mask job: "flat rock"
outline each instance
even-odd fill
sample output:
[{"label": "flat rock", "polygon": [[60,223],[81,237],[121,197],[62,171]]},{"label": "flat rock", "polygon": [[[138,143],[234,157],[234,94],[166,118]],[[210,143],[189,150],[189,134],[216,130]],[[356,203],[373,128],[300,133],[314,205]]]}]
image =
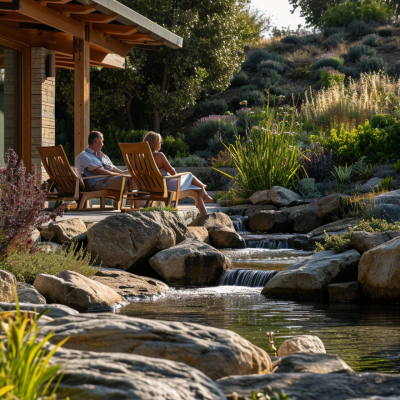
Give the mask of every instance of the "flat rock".
[{"label": "flat rock", "polygon": [[133,354],[84,352],[59,349],[51,361],[61,364],[61,371],[64,375],[57,391],[58,396],[63,398],[70,397],[75,400],[139,400],[150,399],[177,400],[224,400],[225,398],[215,382],[196,369],[182,363],[168,360],[158,359]]},{"label": "flat rock", "polygon": [[364,184],[358,188],[358,192],[359,191],[362,193],[368,193],[372,192],[380,187],[381,181],[382,183],[383,178],[373,177]]},{"label": "flat rock", "polygon": [[329,299],[330,302],[359,302],[361,299],[361,293],[360,286],[357,280],[352,282],[348,282],[332,284],[328,285],[328,289]]},{"label": "flat rock", "polygon": [[222,228],[220,229],[214,229],[210,231],[210,236],[212,244],[215,248],[220,249],[230,248],[237,249],[242,249],[246,247],[245,241],[237,232],[232,230],[228,228]]},{"label": "flat rock", "polygon": [[326,251],[315,254],[310,258],[299,263],[288,267],[273,277],[266,285],[261,293],[268,296],[315,299],[322,300],[328,297],[327,286],[332,283],[355,280],[357,277],[357,268],[360,258],[360,254],[355,250],[351,250],[340,254],[336,254],[332,251]]},{"label": "flat rock", "polygon": [[182,362],[201,371],[214,380],[230,375],[255,374],[271,372],[272,363],[267,353],[235,333],[230,331],[197,324],[134,318],[116,314],[78,314],[80,315],[63,317],[45,325],[41,331],[41,335],[46,335],[49,331],[54,331],[54,335],[50,340],[54,345],[69,335],[69,339],[62,348],[84,351],[94,351],[98,353],[118,353],[133,354],[155,358]]},{"label": "flat rock", "polygon": [[268,211],[277,211],[278,209],[276,206],[272,205],[256,205],[258,206],[254,206],[247,208],[242,215],[250,217],[258,212],[263,210]]},{"label": "flat rock", "polygon": [[309,373],[324,374],[348,372],[352,372],[352,369],[340,358],[336,355],[332,354],[323,354],[301,353],[295,353],[282,358],[273,363],[273,368],[277,368],[273,373]]},{"label": "flat rock", "polygon": [[86,226],[81,219],[77,218],[72,218],[57,222],[52,222],[42,228],[41,232],[41,236],[43,240],[50,240],[57,243],[61,243],[61,244],[70,242],[77,236],[83,233],[88,232]]},{"label": "flat rock", "polygon": [[352,232],[351,237],[351,241],[354,248],[362,254],[371,249],[387,242],[395,238],[400,236],[400,231],[396,231],[378,232],[374,233],[370,232],[358,231],[356,232]]},{"label": "flat rock", "polygon": [[0,270],[0,301],[9,303],[13,301],[14,299],[14,289],[16,288],[17,282],[15,276],[10,272],[4,270]]},{"label": "flat rock", "polygon": [[43,304],[46,304],[46,299],[31,285],[25,283],[19,282],[17,284],[17,294],[19,303]]},{"label": "flat rock", "polygon": [[64,271],[55,275],[39,274],[36,277],[33,285],[38,292],[45,297],[48,302],[62,304],[68,306],[81,312],[108,310],[112,310],[117,303],[121,303],[126,300],[110,288],[102,284],[73,271]]},{"label": "flat rock", "polygon": [[387,204],[379,204],[374,207],[373,214],[374,218],[379,219],[383,219],[390,223],[395,223],[399,221],[400,219],[400,207],[399,205]]},{"label": "flat rock", "polygon": [[318,216],[323,219],[329,217],[338,212],[340,208],[345,206],[347,200],[351,197],[344,194],[336,193],[322,198],[316,202]]},{"label": "flat rock", "polygon": [[289,224],[287,214],[279,211],[260,211],[249,218],[249,227],[250,231],[255,232],[271,232],[269,233],[278,232],[284,232],[288,228]]},{"label": "flat rock", "polygon": [[275,186],[268,190],[267,193],[267,199],[268,203],[271,203],[277,206],[286,206],[301,199],[300,195],[288,189],[279,186]]},{"label": "flat rock", "polygon": [[400,189],[397,190],[391,191],[390,191],[374,197],[375,206],[376,205],[389,204],[398,206],[400,201]]},{"label": "flat rock", "polygon": [[269,190],[265,190],[261,191],[258,191],[253,194],[250,198],[250,202],[254,205],[263,204],[263,203],[265,204],[269,201],[268,194]]},{"label": "flat rock", "polygon": [[318,216],[314,209],[310,208],[293,220],[293,230],[298,233],[305,233],[315,229],[322,225],[322,218]]},{"label": "flat rock", "polygon": [[308,400],[347,400],[356,398],[369,399],[371,396],[380,395],[384,397],[396,395],[400,392],[400,376],[395,374],[343,372],[345,373],[318,374],[310,373],[296,374],[298,373],[278,373],[263,375],[233,376],[219,380],[217,383],[226,396],[235,392],[240,396],[248,396],[252,391],[265,393],[268,385],[277,391],[283,391],[288,395],[295,399]]},{"label": "flat rock", "polygon": [[319,337],[311,335],[301,335],[285,340],[281,345],[278,350],[278,357],[284,357],[294,353],[302,352],[311,353],[326,353],[326,351],[323,343]]},{"label": "flat rock", "polygon": [[[20,302],[19,304],[21,311],[35,311],[39,313],[46,311],[46,316],[54,319],[62,317],[69,315],[74,315],[78,314],[78,311],[66,306],[58,304],[40,304],[24,303]],[[0,303],[0,309],[7,311],[12,311],[16,310],[16,303]]]},{"label": "flat rock", "polygon": [[202,226],[206,228],[209,232],[214,229],[228,228],[234,231],[234,227],[232,222],[230,218],[226,214],[218,212],[219,213],[212,213],[202,216],[199,215],[189,226]]},{"label": "flat rock", "polygon": [[153,269],[170,285],[187,286],[211,286],[216,285],[223,273],[230,265],[229,259],[223,254],[209,245],[200,241],[188,239],[182,243],[172,248],[160,252],[150,259],[150,263]]},{"label": "flat rock", "polygon": [[125,271],[112,268],[99,268],[95,275],[91,279],[113,289],[115,292],[124,297],[135,297],[139,296],[142,297],[158,295],[168,290],[170,288],[166,284],[156,279],[139,276]]},{"label": "flat rock", "polygon": [[388,242],[383,244],[368,251],[363,254],[360,261],[358,279],[362,288],[363,295],[367,300],[379,302],[387,302],[396,303],[400,301],[400,236]]},{"label": "flat rock", "polygon": [[209,234],[207,229],[205,227],[199,226],[189,226],[188,228],[190,232],[194,235],[194,238],[202,242],[209,244],[210,242]]},{"label": "flat rock", "polygon": [[356,226],[359,220],[351,218],[347,218],[349,219],[345,219],[329,223],[315,229],[309,232],[308,235],[311,237],[315,237],[325,233],[324,232],[330,233],[334,232],[338,232],[342,233],[344,231],[348,231],[350,227],[351,228]]}]

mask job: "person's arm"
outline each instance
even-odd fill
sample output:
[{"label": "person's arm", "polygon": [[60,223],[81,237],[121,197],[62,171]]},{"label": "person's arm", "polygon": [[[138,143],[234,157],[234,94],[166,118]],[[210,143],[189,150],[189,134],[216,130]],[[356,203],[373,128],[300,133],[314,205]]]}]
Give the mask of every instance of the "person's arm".
[{"label": "person's arm", "polygon": [[120,175],[121,173],[112,172],[100,167],[97,168],[89,171],[97,175]]},{"label": "person's arm", "polygon": [[121,170],[114,166],[113,167],[112,172],[119,174],[130,176],[129,172],[126,170]]},{"label": "person's arm", "polygon": [[167,172],[171,175],[176,175],[176,171],[170,164],[168,160],[164,154],[163,153],[159,153],[161,157],[163,163],[162,167],[163,166]]}]

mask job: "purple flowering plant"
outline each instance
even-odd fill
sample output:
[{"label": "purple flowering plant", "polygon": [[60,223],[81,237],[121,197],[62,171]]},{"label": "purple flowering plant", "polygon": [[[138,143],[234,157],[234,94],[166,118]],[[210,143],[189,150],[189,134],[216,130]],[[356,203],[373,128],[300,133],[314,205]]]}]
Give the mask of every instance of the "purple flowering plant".
[{"label": "purple flowering plant", "polygon": [[333,157],[332,150],[328,152],[324,148],[320,143],[313,143],[308,150],[304,152],[300,160],[301,165],[303,166],[309,178],[314,178],[316,182],[321,182],[330,177]]}]

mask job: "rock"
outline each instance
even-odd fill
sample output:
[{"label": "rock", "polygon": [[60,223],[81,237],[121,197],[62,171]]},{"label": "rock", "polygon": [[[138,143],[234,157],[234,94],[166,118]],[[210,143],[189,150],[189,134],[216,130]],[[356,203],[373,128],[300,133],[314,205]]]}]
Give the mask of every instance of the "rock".
[{"label": "rock", "polygon": [[267,385],[271,387],[276,391],[283,391],[292,398],[302,400],[347,400],[359,397],[363,399],[370,399],[371,395],[381,394],[383,396],[388,396],[396,394],[400,392],[400,376],[394,374],[345,372],[341,373],[322,374],[304,373],[300,375],[296,373],[277,373],[264,375],[234,376],[221,379],[217,383],[226,396],[235,392],[240,396],[248,396],[252,391],[259,392],[266,392]]},{"label": "rock", "polygon": [[107,310],[112,310],[114,305],[121,302],[124,302],[124,298],[107,286],[93,280],[73,271],[64,271],[55,275],[40,274],[36,276],[35,280],[33,285],[38,292],[45,297],[47,301],[66,305],[80,312]]},{"label": "rock", "polygon": [[[24,303],[20,302],[19,304],[21,311],[35,311],[39,313],[46,311],[46,316],[54,319],[62,317],[69,315],[73,315],[78,314],[78,311],[66,306],[58,304],[40,304]],[[0,308],[5,311],[12,311],[16,310],[16,303],[0,303]]]},{"label": "rock", "polygon": [[264,204],[268,203],[269,200],[268,195],[269,190],[264,190],[262,191],[258,191],[253,194],[249,199],[250,201],[253,205]]},{"label": "rock", "polygon": [[249,229],[253,232],[282,232],[286,230],[288,226],[288,218],[286,214],[282,212],[276,211],[260,211],[249,218]]},{"label": "rock", "polygon": [[400,201],[400,189],[392,191],[390,191],[374,197],[374,201],[375,205],[378,205],[389,204],[398,206]]},{"label": "rock", "polygon": [[199,216],[192,222],[190,226],[202,226],[206,228],[209,232],[214,229],[224,228],[228,228],[234,231],[234,227],[232,222],[230,218],[225,214],[217,212],[219,213],[213,213],[202,216]]},{"label": "rock", "polygon": [[77,218],[71,218],[59,222],[51,223],[43,228],[42,226],[41,235],[42,239],[47,240],[52,240],[53,242],[62,243],[60,244],[71,242],[73,238],[83,233],[87,232],[87,228],[81,219]]},{"label": "rock", "polygon": [[293,230],[298,233],[305,233],[315,229],[321,226],[322,222],[322,218],[321,218],[316,214],[314,210],[307,210],[307,211],[303,213],[293,220]]},{"label": "rock", "polygon": [[0,302],[4,302],[9,303],[13,301],[14,299],[14,289],[16,288],[17,282],[15,276],[10,272],[4,270],[0,270]]},{"label": "rock", "polygon": [[348,282],[332,284],[328,285],[328,289],[329,299],[330,302],[359,302],[361,298],[360,286],[357,280],[352,282]]},{"label": "rock", "polygon": [[363,254],[360,261],[358,279],[362,288],[363,294],[367,300],[381,302],[400,302],[400,236],[390,241],[368,251]]},{"label": "rock", "polygon": [[279,186],[275,186],[268,190],[267,198],[268,202],[269,203],[273,203],[274,205],[281,206],[287,206],[292,203],[296,201],[301,199],[301,196],[294,192],[288,189]]},{"label": "rock", "polygon": [[39,242],[41,237],[40,233],[38,229],[34,229],[32,233],[31,232],[31,237],[32,243],[34,243]]},{"label": "rock", "polygon": [[197,324],[136,318],[115,314],[82,314],[64,317],[48,324],[41,329],[41,335],[46,335],[49,331],[54,331],[54,335],[50,340],[54,345],[69,335],[69,339],[62,348],[100,353],[120,353],[133,354],[182,362],[201,371],[214,380],[233,374],[237,375],[267,373],[271,371],[271,361],[267,353],[235,333],[230,331]]},{"label": "rock", "polygon": [[201,226],[197,227],[193,226],[194,227],[190,226],[188,228],[189,230],[195,238],[196,239],[202,242],[209,244],[210,242],[209,234],[207,229],[206,228]]},{"label": "rock", "polygon": [[53,362],[61,364],[61,371],[64,375],[57,391],[58,396],[63,398],[70,397],[76,400],[87,400],[91,399],[102,400],[135,400],[150,399],[177,400],[224,400],[225,398],[216,383],[199,371],[182,363],[168,360],[150,358],[134,354],[106,353],[83,352],[61,349],[52,357]]},{"label": "rock", "polygon": [[246,209],[243,215],[246,216],[250,217],[257,213],[258,212],[264,210],[268,211],[268,210],[272,211],[276,211],[279,209],[275,206],[273,205],[259,205],[257,206],[253,206],[250,208]]},{"label": "rock", "polygon": [[228,228],[222,228],[220,229],[215,229],[210,231],[210,236],[213,246],[218,249],[232,248],[237,249],[241,249],[246,247],[245,241],[243,239],[236,231],[232,231]]},{"label": "rock", "polygon": [[[106,267],[128,270],[135,274],[153,277],[157,277],[156,273],[150,266],[148,262],[151,257],[158,252],[174,246],[179,243],[183,237],[184,228],[176,215],[168,212],[160,213],[156,217],[157,212],[148,213],[136,212],[129,214],[116,214],[108,217],[94,225],[88,232],[88,251],[95,257]],[[186,230],[187,234],[191,236],[190,232]]]},{"label": "rock", "polygon": [[358,192],[359,191],[362,193],[369,193],[374,191],[375,190],[380,188],[380,185],[383,179],[382,178],[374,177],[358,188]]},{"label": "rock", "polygon": [[158,295],[168,290],[168,286],[164,283],[158,280],[150,278],[135,275],[128,272],[111,268],[99,268],[95,275],[91,279],[111,288],[117,293],[124,297],[131,297],[142,296],[140,297]]},{"label": "rock", "polygon": [[394,168],[390,168],[392,169],[383,169],[377,172],[377,176],[381,178],[385,178],[389,176],[394,177],[396,176],[396,172]]},{"label": "rock", "polygon": [[302,335],[298,336],[285,340],[279,348],[278,351],[278,357],[284,357],[294,353],[302,352],[311,353],[326,353],[326,351],[323,343],[319,337],[310,335]]},{"label": "rock", "polygon": [[335,232],[339,232],[340,234],[347,233],[349,232],[349,228],[353,228],[357,225],[358,221],[357,219],[349,218],[330,223],[317,228],[309,232],[308,235],[311,237],[315,237],[325,233],[323,232],[331,233]]},{"label": "rock", "polygon": [[284,357],[273,363],[273,368],[278,367],[273,373],[309,373],[324,374],[348,372],[354,371],[340,358],[336,355],[332,354],[323,354],[301,353],[296,353]]},{"label": "rock", "polygon": [[40,244],[40,248],[42,251],[51,252],[55,254],[62,252],[63,246],[59,244],[51,242],[45,242]]},{"label": "rock", "polygon": [[357,277],[357,266],[360,259],[360,254],[355,250],[351,250],[340,254],[336,254],[332,251],[326,251],[315,254],[310,258],[299,263],[288,267],[273,277],[266,285],[261,293],[268,296],[288,297],[324,300],[328,295],[327,286],[332,283],[355,280]]},{"label": "rock", "polygon": [[376,205],[373,211],[373,214],[374,218],[379,219],[383,219],[390,223],[397,223],[400,219],[400,206],[398,205],[386,204],[382,204],[380,205]]},{"label": "rock", "polygon": [[17,284],[17,292],[19,304],[20,303],[42,304],[46,304],[46,299],[31,285],[25,283],[19,282]]},{"label": "rock", "polygon": [[339,212],[340,207],[345,207],[346,203],[350,197],[350,196],[343,194],[336,194],[336,193],[324,197],[316,202],[317,210],[317,215],[321,218],[326,218],[334,214]]},{"label": "rock", "polygon": [[357,231],[359,232],[352,232],[351,237],[351,241],[354,248],[362,254],[373,248],[378,246],[400,236],[400,231],[393,231],[370,233],[372,232]]},{"label": "rock", "polygon": [[211,246],[197,240],[188,240],[172,248],[162,251],[158,253],[150,259],[150,264],[165,281],[170,285],[191,286],[212,286],[217,284],[224,271],[230,266],[230,261],[220,252],[216,250]]}]

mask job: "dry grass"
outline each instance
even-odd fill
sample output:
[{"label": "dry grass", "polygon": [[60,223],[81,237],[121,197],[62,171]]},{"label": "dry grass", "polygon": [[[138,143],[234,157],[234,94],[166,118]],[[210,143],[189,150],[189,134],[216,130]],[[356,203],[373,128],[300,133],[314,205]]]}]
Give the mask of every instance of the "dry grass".
[{"label": "dry grass", "polygon": [[300,67],[304,67],[312,64],[315,58],[320,55],[324,53],[322,49],[314,45],[307,45],[300,49],[295,51],[285,56],[284,59],[294,68]]},{"label": "dry grass", "polygon": [[256,43],[254,43],[249,46],[251,50],[254,49],[258,48],[262,48],[270,52],[283,53],[290,51],[292,51],[295,47],[294,45],[290,44],[282,43],[280,40],[286,36],[277,36],[279,37],[274,37],[263,39]]},{"label": "dry grass", "polygon": [[400,38],[398,37],[392,37],[385,39],[385,40],[383,44],[377,48],[378,51],[386,53],[391,53],[398,52],[400,48]]},{"label": "dry grass", "polygon": [[303,113],[307,120],[312,121],[318,126],[332,127],[340,123],[345,119],[357,125],[361,123],[365,118],[370,118],[374,115],[382,113],[387,113],[400,106],[400,83],[394,79],[379,73],[369,73],[362,74],[359,80],[350,80],[348,85],[340,84],[316,92],[312,90],[307,91],[303,107]]}]

